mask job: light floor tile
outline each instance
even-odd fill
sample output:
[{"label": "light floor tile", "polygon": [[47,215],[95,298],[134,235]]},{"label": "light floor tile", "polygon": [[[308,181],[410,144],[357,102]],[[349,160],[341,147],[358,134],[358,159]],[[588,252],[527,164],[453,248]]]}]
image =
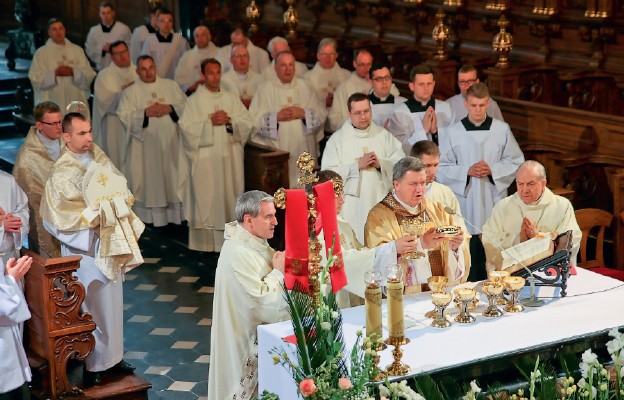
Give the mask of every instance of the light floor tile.
[{"label": "light floor tile", "polygon": [[214,293],[214,287],[204,286],[198,290],[198,293]]},{"label": "light floor tile", "polygon": [[156,285],[146,284],[140,284],[134,288],[134,290],[149,291],[154,290],[156,287]]},{"label": "light floor tile", "polygon": [[150,321],[153,317],[154,316],[135,315],[129,319],[128,318],[128,322],[144,323]]},{"label": "light floor tile", "polygon": [[126,274],[124,278],[125,281],[134,281],[137,277],[137,275],[131,274]]},{"label": "light floor tile", "polygon": [[162,258],[144,258],[144,264],[154,264],[158,263],[161,259]]},{"label": "light floor tile", "polygon": [[187,392],[192,390],[193,388],[197,383],[197,382],[174,381],[169,387],[167,390],[174,391],[182,391]]},{"label": "light floor tile", "polygon": [[198,308],[199,307],[178,307],[175,311],[175,313],[186,313],[191,314],[195,312]]},{"label": "light floor tile", "polygon": [[187,341],[177,341],[170,347],[173,349],[193,349],[198,343],[199,342]]},{"label": "light floor tile", "polygon": [[161,302],[170,302],[174,300],[177,296],[178,295],[158,295],[154,300],[154,301]]},{"label": "light floor tile", "polygon": [[195,363],[210,363],[210,355],[203,355],[201,356],[195,360]]},{"label": "light floor tile", "polygon": [[212,324],[212,319],[206,318],[202,318],[197,324],[197,325],[204,326],[211,326]]},{"label": "light floor tile", "polygon": [[181,269],[178,267],[161,267],[158,271],[158,272],[165,273],[175,273],[179,271]]},{"label": "light floor tile", "polygon": [[189,276],[183,276],[176,281],[179,283],[193,283],[198,281],[199,279],[199,277]]},{"label": "light floor tile", "polygon": [[127,359],[133,359],[138,360],[142,359],[146,354],[147,356],[147,352],[141,352],[129,351],[124,354],[124,358]]},{"label": "light floor tile", "polygon": [[172,334],[175,330],[174,328],[155,328],[149,333],[152,335],[157,335],[168,336]]},{"label": "light floor tile", "polygon": [[132,306],[132,304],[125,304],[124,303],[123,308],[124,311],[130,309]]},{"label": "light floor tile", "polygon": [[166,375],[171,369],[171,367],[165,366],[150,366],[150,367],[146,369],[145,374],[160,375]]}]

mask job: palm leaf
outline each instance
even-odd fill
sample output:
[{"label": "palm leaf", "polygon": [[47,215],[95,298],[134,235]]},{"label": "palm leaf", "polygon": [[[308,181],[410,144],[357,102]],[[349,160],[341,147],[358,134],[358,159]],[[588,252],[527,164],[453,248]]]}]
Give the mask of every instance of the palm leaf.
[{"label": "palm leaf", "polygon": [[554,367],[548,363],[544,363],[540,369],[541,377],[540,375],[539,385],[536,392],[536,397],[540,399],[555,399],[558,397],[557,382],[556,378],[557,376],[556,371]]},{"label": "palm leaf", "polygon": [[440,388],[434,380],[428,375],[425,375],[414,378],[414,385],[418,393],[422,396],[428,400],[445,400]]},{"label": "palm leaf", "polygon": [[313,303],[311,297],[303,292],[301,285],[297,282],[292,292],[284,288],[285,297],[288,304],[295,336],[297,340],[297,345],[299,357],[299,365],[305,375],[309,376],[313,373],[314,369],[310,355],[308,339],[313,340],[309,336],[310,329],[309,320],[313,318],[314,312]]}]

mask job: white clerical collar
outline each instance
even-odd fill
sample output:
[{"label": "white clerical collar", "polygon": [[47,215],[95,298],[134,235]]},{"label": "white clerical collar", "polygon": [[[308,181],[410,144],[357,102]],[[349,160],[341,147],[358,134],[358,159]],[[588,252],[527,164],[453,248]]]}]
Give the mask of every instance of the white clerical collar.
[{"label": "white clerical collar", "polygon": [[56,161],[59,158],[61,149],[60,144],[60,139],[51,139],[47,137],[42,134],[37,129],[36,133],[41,142],[46,149],[52,160]]},{"label": "white clerical collar", "polygon": [[393,188],[392,193],[392,194],[395,199],[401,205],[411,214],[415,215],[420,213],[422,211],[421,209],[421,205],[419,204],[413,207],[407,204],[400,200],[396,194],[395,190]]},{"label": "white clerical collar", "polygon": [[235,70],[234,71],[239,80],[246,81],[248,78],[248,72],[246,73],[240,73]]},{"label": "white clerical collar", "polygon": [[472,123],[475,127],[479,127],[486,121],[488,116],[487,117],[487,113],[484,118],[479,122],[474,122],[469,118],[470,123]]},{"label": "white clerical collar", "polygon": [[76,156],[83,166],[84,168],[88,168],[93,158],[93,156],[90,151],[88,151],[82,154],[71,152]]},{"label": "white clerical collar", "polygon": [[[285,87],[288,88],[290,88],[292,85],[293,81],[292,81],[288,83],[283,82],[280,80],[279,79],[280,84]],[[294,81],[294,76],[293,79]]]}]

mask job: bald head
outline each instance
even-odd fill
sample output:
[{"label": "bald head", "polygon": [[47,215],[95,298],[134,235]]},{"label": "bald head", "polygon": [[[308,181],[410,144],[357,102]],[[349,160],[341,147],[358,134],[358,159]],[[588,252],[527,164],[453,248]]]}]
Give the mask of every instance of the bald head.
[{"label": "bald head", "polygon": [[290,50],[289,45],[286,39],[280,36],[276,36],[269,41],[267,45],[267,49],[274,60],[276,55],[282,52]]},{"label": "bald head", "polygon": [[247,45],[247,39],[245,35],[241,29],[239,28],[238,28],[232,32],[231,37],[231,44],[232,46],[237,45],[242,45],[246,47]]},{"label": "bald head", "polygon": [[534,160],[528,160],[521,164],[516,173],[516,183],[518,195],[525,204],[530,204],[538,201],[541,197],[546,187],[547,182],[545,169],[542,164]]},{"label": "bald head", "polygon": [[211,40],[211,35],[209,29],[205,26],[199,26],[195,28],[193,35],[194,41],[196,46],[201,49],[206,48],[209,44]]}]

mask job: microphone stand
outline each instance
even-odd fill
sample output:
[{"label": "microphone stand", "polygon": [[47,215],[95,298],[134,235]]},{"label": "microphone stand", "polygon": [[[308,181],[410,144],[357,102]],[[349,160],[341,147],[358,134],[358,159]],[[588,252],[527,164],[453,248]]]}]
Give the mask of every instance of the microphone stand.
[{"label": "microphone stand", "polygon": [[519,260],[510,252],[505,249],[496,241],[487,235],[479,228],[465,218],[450,207],[444,207],[445,211],[449,214],[461,218],[466,223],[475,229],[478,233],[482,235],[495,245],[498,249],[507,254],[519,265],[525,269],[529,273],[530,291],[530,297],[522,300],[519,302],[522,304],[529,307],[540,307],[546,304],[544,301],[537,298],[535,292],[535,279],[532,272],[523,262]]}]

